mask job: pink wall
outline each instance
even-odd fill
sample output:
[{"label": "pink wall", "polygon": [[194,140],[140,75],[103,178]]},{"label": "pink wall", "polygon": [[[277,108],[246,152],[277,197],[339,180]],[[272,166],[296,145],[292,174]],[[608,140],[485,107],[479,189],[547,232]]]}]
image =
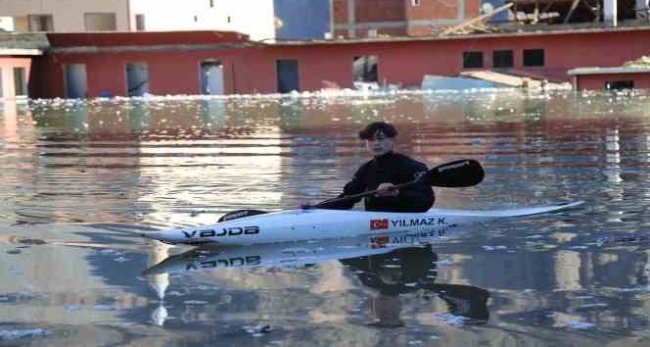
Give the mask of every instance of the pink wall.
[{"label": "pink wall", "polygon": [[633,81],[635,89],[650,89],[650,72],[645,72],[643,73],[608,74],[581,75],[576,77],[577,81],[576,86],[576,90],[600,90],[604,89],[607,82],[624,81]]},{"label": "pink wall", "polygon": [[[195,94],[199,92],[199,65],[202,60],[213,59],[221,61],[224,66],[224,84],[226,93],[276,93],[276,59],[297,59],[299,64],[300,86],[301,91],[313,91],[323,88],[326,80],[344,88],[352,86],[352,58],[361,55],[377,55],[379,59],[379,82],[395,83],[404,86],[419,86],[425,74],[456,76],[462,69],[462,52],[467,51],[481,51],[484,55],[484,68],[492,69],[492,51],[497,50],[514,50],[514,70],[544,76],[550,80],[571,81],[565,72],[569,69],[588,66],[611,67],[620,66],[627,61],[635,59],[650,52],[650,29],[642,30],[623,30],[610,32],[558,34],[549,33],[537,35],[480,36],[448,39],[373,41],[363,42],[307,43],[295,45],[275,45],[207,50],[167,51],[111,53],[59,54],[43,58],[39,62],[40,93],[43,97],[63,96],[63,79],[62,64],[78,62],[87,64],[89,96],[97,96],[104,90],[114,95],[125,95],[125,63],[130,62],[148,62],[151,93],[160,95],[169,94]],[[545,65],[541,67],[523,67],[522,53],[524,49],[545,49]]]},{"label": "pink wall", "polygon": [[0,64],[1,88],[2,92],[0,96],[2,98],[10,99],[15,97],[14,80],[14,68],[24,68],[26,81],[29,82],[31,74],[32,57],[3,56],[0,56]]}]

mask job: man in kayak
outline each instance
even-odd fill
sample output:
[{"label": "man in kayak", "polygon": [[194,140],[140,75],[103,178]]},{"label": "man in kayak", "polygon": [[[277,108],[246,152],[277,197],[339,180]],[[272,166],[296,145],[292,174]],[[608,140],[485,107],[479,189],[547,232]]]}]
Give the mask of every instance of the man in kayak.
[{"label": "man in kayak", "polygon": [[394,186],[416,180],[428,171],[426,165],[407,156],[393,151],[396,137],[398,133],[393,125],[385,122],[372,122],[359,132],[359,137],[366,141],[366,147],[374,157],[360,167],[349,182],[344,186],[343,193],[338,197],[318,204],[318,208],[333,209],[349,209],[362,199],[336,200],[342,197],[377,189],[380,190],[376,194],[365,197],[365,209],[369,211],[402,212],[424,212],[432,207],[435,199],[431,186],[425,183],[418,183],[405,188],[398,189]]}]

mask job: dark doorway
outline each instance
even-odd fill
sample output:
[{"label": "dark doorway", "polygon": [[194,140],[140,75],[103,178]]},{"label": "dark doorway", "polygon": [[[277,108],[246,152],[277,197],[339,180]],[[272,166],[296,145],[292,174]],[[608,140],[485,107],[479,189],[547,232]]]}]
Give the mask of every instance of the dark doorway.
[{"label": "dark doorway", "polygon": [[142,96],[149,92],[149,78],[148,67],[146,63],[139,63],[131,62],[126,64],[127,92],[127,96]]},{"label": "dark doorway", "polygon": [[368,56],[358,56],[353,58],[353,82],[378,82],[378,57],[375,55],[370,55]]},{"label": "dark doorway", "polygon": [[608,90],[619,90],[634,89],[634,82],[631,80],[622,80],[620,81],[609,81],[605,83],[605,89]]},{"label": "dark doorway", "polygon": [[299,91],[299,80],[298,65],[298,61],[294,59],[288,59],[286,60],[277,60],[276,64],[277,80],[277,91],[280,93],[288,93],[292,91]]}]

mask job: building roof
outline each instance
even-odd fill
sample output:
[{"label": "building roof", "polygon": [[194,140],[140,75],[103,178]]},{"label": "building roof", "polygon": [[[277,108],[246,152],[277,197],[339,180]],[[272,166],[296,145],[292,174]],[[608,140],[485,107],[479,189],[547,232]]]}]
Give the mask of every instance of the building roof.
[{"label": "building roof", "polygon": [[249,40],[249,36],[237,32],[215,31],[160,31],[158,32],[96,32],[74,33],[48,33],[47,37],[50,43],[50,51],[63,54],[88,53],[146,52],[165,51],[181,51],[224,49],[248,47],[260,44]]},{"label": "building roof", "polygon": [[569,75],[589,75],[612,74],[623,74],[646,73],[650,73],[650,67],[593,67],[585,67],[568,70],[567,73]]},{"label": "building roof", "polygon": [[177,45],[194,45],[224,43],[245,43],[250,42],[248,35],[236,32],[222,31],[166,31],[156,32],[149,31],[145,32],[94,32],[72,33],[47,33],[47,38],[52,48],[89,46],[100,47],[129,46],[135,45],[140,46]]},{"label": "building roof", "polygon": [[45,49],[50,46],[44,33],[24,33],[0,32],[0,55],[41,55]]},{"label": "building roof", "polygon": [[33,50],[45,51],[49,50],[59,53],[74,53],[140,51],[195,50],[234,48],[257,46],[281,46],[339,45],[363,43],[412,42],[494,38],[559,35],[570,35],[599,34],[613,32],[625,32],[650,31],[650,27],[646,26],[607,28],[598,27],[586,28],[567,27],[559,25],[547,30],[507,32],[499,32],[442,37],[438,36],[404,37],[390,37],[334,39],[293,40],[270,42],[264,42],[250,41],[248,36],[237,32],[219,31],[173,31],[151,32],[94,32],[72,33],[0,33],[0,49],[26,49],[26,51],[17,50],[4,52],[3,54],[23,54],[30,55],[35,54]]},{"label": "building roof", "polygon": [[12,48],[1,48],[0,46],[0,56],[30,56],[43,55],[43,50],[39,49],[34,49]]}]

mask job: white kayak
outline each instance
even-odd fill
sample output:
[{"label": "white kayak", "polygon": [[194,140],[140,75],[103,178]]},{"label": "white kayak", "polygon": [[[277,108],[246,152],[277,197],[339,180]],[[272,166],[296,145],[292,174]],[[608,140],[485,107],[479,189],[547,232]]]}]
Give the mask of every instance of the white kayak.
[{"label": "white kayak", "polygon": [[168,230],[144,232],[138,233],[143,236],[171,244],[199,245],[204,244],[241,245],[306,240],[329,239],[415,231],[436,231],[437,235],[444,236],[453,228],[504,218],[529,216],[563,210],[583,204],[582,200],[578,201],[541,206],[494,210],[466,210],[433,208],[425,212],[416,213],[375,212],[352,210],[303,209],[260,214],[221,222],[215,224]]}]

